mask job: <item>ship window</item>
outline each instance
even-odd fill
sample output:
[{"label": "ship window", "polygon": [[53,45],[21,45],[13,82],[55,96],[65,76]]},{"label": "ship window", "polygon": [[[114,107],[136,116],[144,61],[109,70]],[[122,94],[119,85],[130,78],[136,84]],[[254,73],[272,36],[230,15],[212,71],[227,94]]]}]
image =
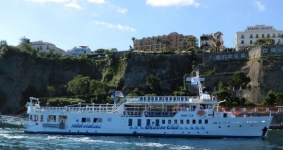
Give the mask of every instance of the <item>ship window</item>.
[{"label": "ship window", "polygon": [[141,119],[138,119],[137,122],[137,126],[141,126]]},{"label": "ship window", "polygon": [[198,124],[202,124],[202,120],[200,119],[198,122]]},{"label": "ship window", "polygon": [[49,115],[47,121],[50,122],[56,122],[56,115]]},{"label": "ship window", "polygon": [[132,119],[129,119],[128,122],[128,126],[132,126]]},{"label": "ship window", "polygon": [[90,122],[90,118],[82,118],[82,122]]},{"label": "ship window", "polygon": [[165,124],[165,120],[163,118],[162,123],[163,124]]},{"label": "ship window", "polygon": [[227,118],[227,113],[224,113],[223,116],[225,118]]},{"label": "ship window", "polygon": [[146,125],[149,126],[150,124],[150,119],[147,119],[146,121]]},{"label": "ship window", "polygon": [[171,124],[171,120],[168,120],[168,124]]},{"label": "ship window", "polygon": [[183,124],[183,120],[180,120],[180,124]]},{"label": "ship window", "polygon": [[205,119],[205,124],[208,124],[208,119]]},{"label": "ship window", "polygon": [[193,124],[196,124],[196,120],[194,118],[192,121]]},{"label": "ship window", "polygon": [[186,124],[190,124],[190,120],[186,120]]},{"label": "ship window", "polygon": [[[59,118],[58,122],[60,122],[65,123],[67,120],[67,116],[59,116]],[[43,116],[42,117],[43,119]],[[90,122],[90,121],[89,120],[89,122]]]},{"label": "ship window", "polygon": [[174,124],[177,124],[177,120],[174,120]]},{"label": "ship window", "polygon": [[102,118],[95,118],[94,117],[93,122],[102,122]]},{"label": "ship window", "polygon": [[156,119],[155,124],[157,126],[159,126],[159,119]]}]

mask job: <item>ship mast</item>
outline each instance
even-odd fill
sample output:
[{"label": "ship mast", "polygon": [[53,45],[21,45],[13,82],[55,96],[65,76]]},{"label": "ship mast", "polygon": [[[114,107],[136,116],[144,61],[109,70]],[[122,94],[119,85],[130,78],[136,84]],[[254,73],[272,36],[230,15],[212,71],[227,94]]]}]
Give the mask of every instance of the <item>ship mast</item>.
[{"label": "ship mast", "polygon": [[197,67],[196,72],[197,84],[198,82],[197,86],[198,84],[199,96],[202,96],[203,92],[202,85],[200,81],[199,73],[199,69]]}]

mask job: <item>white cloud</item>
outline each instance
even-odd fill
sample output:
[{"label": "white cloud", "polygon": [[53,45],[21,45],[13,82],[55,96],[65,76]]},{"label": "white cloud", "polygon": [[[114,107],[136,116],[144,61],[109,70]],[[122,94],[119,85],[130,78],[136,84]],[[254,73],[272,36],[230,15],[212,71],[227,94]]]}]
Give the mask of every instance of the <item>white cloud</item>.
[{"label": "white cloud", "polygon": [[63,5],[66,7],[68,7],[77,9],[81,9],[81,6],[75,2],[70,2],[70,3]]},{"label": "white cloud", "polygon": [[91,3],[93,3],[100,4],[105,3],[105,0],[87,0]]},{"label": "white cloud", "polygon": [[255,1],[254,4],[254,6],[258,8],[260,12],[261,11],[264,11],[265,10],[265,6],[260,2],[259,1]]},{"label": "white cloud", "polygon": [[25,1],[30,2],[43,3],[48,2],[52,2],[61,3],[68,2],[71,0],[25,0]]},{"label": "white cloud", "polygon": [[134,27],[126,26],[118,24],[114,25],[116,24],[112,24],[104,22],[96,21],[92,21],[91,24],[98,25],[106,26],[107,27],[113,29],[118,29],[124,31],[129,31],[134,32],[137,30],[133,28]]},{"label": "white cloud", "polygon": [[118,12],[122,14],[125,14],[127,11],[127,9],[123,9],[123,8],[118,7],[116,8],[117,12]]},{"label": "white cloud", "polygon": [[146,4],[157,7],[175,6],[194,5],[192,6],[199,7],[200,3],[199,3],[194,0],[147,0],[146,3]]}]

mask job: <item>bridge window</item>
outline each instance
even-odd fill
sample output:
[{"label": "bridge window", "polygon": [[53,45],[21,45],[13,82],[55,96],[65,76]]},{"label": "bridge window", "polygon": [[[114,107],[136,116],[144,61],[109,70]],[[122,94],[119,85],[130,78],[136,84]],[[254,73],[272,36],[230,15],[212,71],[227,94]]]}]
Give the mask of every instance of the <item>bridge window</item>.
[{"label": "bridge window", "polygon": [[165,120],[163,118],[162,123],[163,124],[165,124]]},{"label": "bridge window", "polygon": [[198,122],[198,124],[202,124],[202,120],[200,119]]},{"label": "bridge window", "polygon": [[102,122],[102,118],[94,118],[93,121],[95,123]]},{"label": "bridge window", "polygon": [[205,124],[208,124],[208,119],[205,119]]},{"label": "bridge window", "polygon": [[177,124],[177,120],[174,120],[174,124]]},{"label": "bridge window", "polygon": [[138,119],[137,122],[137,126],[141,126],[141,119]]},{"label": "bridge window", "polygon": [[171,124],[171,120],[168,120],[168,124]]},{"label": "bridge window", "polygon": [[56,115],[49,115],[47,119],[48,122],[56,122]]},{"label": "bridge window", "polygon": [[192,121],[192,124],[196,124],[196,120],[194,118]]},{"label": "bridge window", "polygon": [[180,120],[180,124],[183,124],[185,122],[182,120]]}]

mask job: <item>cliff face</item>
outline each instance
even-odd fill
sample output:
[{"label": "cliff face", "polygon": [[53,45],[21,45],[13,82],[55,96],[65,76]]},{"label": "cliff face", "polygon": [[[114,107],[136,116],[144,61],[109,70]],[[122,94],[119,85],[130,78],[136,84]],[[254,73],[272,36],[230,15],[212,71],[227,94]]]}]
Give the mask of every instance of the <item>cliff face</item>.
[{"label": "cliff face", "polygon": [[[35,58],[25,54],[12,53],[12,54],[1,56],[0,61],[0,111],[5,112],[11,112],[25,104],[29,97],[38,97],[42,96],[42,91],[46,91],[46,86],[63,85],[78,75],[88,76],[93,79],[106,81],[110,84],[117,85],[122,81],[123,88],[133,88],[137,87],[141,89],[146,89],[146,80],[149,75],[154,75],[160,79],[159,86],[165,91],[171,92],[178,89],[183,83],[185,74],[190,74],[192,70],[192,60],[190,55],[172,55],[132,54],[115,54],[112,58],[108,58],[104,60],[96,61],[85,59],[77,59],[65,58],[62,60],[53,59]],[[213,62],[200,67],[201,74],[208,74],[212,70],[216,71],[206,78],[205,85],[208,92],[212,92],[217,89],[218,81],[228,82],[229,77],[236,71],[244,70],[251,79],[250,83],[251,87],[243,90],[243,96],[256,103],[261,103],[264,97],[269,90],[273,90],[277,92],[283,93],[283,82],[282,73],[283,59],[278,57],[267,59],[260,59],[248,61],[233,61]],[[116,70],[114,74],[109,74],[110,70]],[[239,89],[235,89],[235,93]],[[33,93],[30,91],[38,91]]]}]

